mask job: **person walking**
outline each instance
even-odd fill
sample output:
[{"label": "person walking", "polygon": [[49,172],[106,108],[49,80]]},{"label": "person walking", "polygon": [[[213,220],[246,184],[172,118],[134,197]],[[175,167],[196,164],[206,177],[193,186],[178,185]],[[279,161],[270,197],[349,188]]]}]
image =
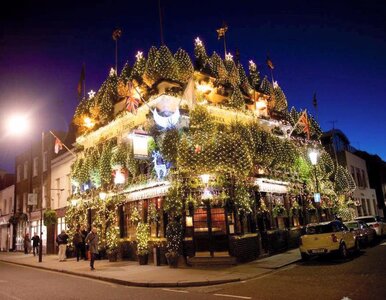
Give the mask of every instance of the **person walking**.
[{"label": "person walking", "polygon": [[67,235],[65,230],[61,230],[63,231],[57,236],[56,241],[59,247],[59,262],[62,262],[66,260],[66,251],[68,240],[68,235]]},{"label": "person walking", "polygon": [[95,258],[98,253],[98,241],[99,241],[96,227],[93,227],[91,231],[87,236],[85,240],[88,244],[91,258],[90,256],[90,266],[91,270],[95,270],[94,265]]},{"label": "person walking", "polygon": [[82,245],[81,250],[81,255],[84,260],[88,260],[87,255],[87,251],[86,244],[85,240],[88,234],[87,229],[86,231],[85,226],[81,226]]},{"label": "person walking", "polygon": [[75,248],[76,254],[77,262],[79,262],[80,255],[81,253],[82,243],[83,241],[80,229],[80,227],[78,226],[74,235],[73,239],[73,243]]},{"label": "person walking", "polygon": [[24,252],[25,254],[29,254],[31,249],[31,241],[28,231],[25,235],[24,240]]},{"label": "person walking", "polygon": [[39,254],[39,250],[40,238],[36,232],[35,231],[34,235],[31,240],[32,240],[33,251],[33,255]]}]

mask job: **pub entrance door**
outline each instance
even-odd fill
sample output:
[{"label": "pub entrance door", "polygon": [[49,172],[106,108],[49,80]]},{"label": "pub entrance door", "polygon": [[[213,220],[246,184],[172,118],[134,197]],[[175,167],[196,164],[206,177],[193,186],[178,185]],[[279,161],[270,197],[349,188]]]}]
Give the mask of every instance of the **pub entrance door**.
[{"label": "pub entrance door", "polygon": [[213,256],[215,252],[221,252],[228,251],[228,243],[227,226],[225,210],[223,207],[211,207],[210,205],[206,205],[197,208],[194,212],[193,222],[194,230],[194,236],[195,252],[210,252],[211,256]]}]

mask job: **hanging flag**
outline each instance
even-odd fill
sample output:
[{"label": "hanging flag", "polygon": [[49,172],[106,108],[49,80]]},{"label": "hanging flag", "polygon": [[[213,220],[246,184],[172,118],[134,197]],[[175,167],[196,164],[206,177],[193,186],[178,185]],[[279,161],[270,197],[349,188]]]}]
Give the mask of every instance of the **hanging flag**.
[{"label": "hanging flag", "polygon": [[224,22],[222,27],[216,30],[218,35],[218,39],[222,38],[220,37],[225,37],[225,34],[228,29],[228,28],[225,22]]},{"label": "hanging flag", "polygon": [[301,114],[301,115],[298,121],[298,124],[302,126],[303,126],[303,132],[307,134],[307,138],[310,139],[310,127],[306,110]]},{"label": "hanging flag", "polygon": [[269,57],[268,55],[266,61],[268,67],[272,70],[274,69],[274,66],[270,58]]},{"label": "hanging flag", "polygon": [[112,38],[115,42],[116,41],[121,37],[122,33],[121,29],[118,29],[118,28],[114,30],[112,34]]},{"label": "hanging flag", "polygon": [[315,109],[317,109],[317,105],[318,105],[316,97],[316,93],[314,93],[313,98],[313,105]]},{"label": "hanging flag", "polygon": [[60,139],[56,137],[55,140],[54,150],[55,154],[58,154],[60,150],[64,149],[63,148],[63,144],[60,140]]},{"label": "hanging flag", "polygon": [[85,64],[83,63],[81,71],[80,77],[77,88],[78,98],[81,99],[82,95],[83,85],[85,78]]},{"label": "hanging flag", "polygon": [[136,114],[139,104],[139,100],[136,96],[136,92],[131,81],[128,81],[126,85],[124,85],[122,81],[118,86],[118,92],[121,97],[125,98],[125,104],[126,110],[134,114]]}]

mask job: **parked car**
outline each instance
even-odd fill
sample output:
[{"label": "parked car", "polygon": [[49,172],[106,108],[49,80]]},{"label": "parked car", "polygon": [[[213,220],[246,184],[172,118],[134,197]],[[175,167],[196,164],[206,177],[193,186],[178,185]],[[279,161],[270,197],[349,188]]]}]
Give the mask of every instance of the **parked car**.
[{"label": "parked car", "polygon": [[366,223],[362,221],[349,221],[351,222],[346,222],[344,223],[354,234],[356,238],[361,246],[366,246],[375,241],[377,237],[376,231]]},{"label": "parked car", "polygon": [[356,221],[362,221],[366,223],[370,226],[374,228],[378,236],[380,237],[386,234],[386,224],[382,217],[376,216],[362,216],[360,217],[355,218]]},{"label": "parked car", "polygon": [[359,251],[359,244],[355,237],[354,233],[347,228],[341,221],[335,220],[334,221],[308,224],[306,227],[305,235],[301,236],[299,249],[303,260],[308,260],[310,256],[323,255],[334,253],[338,253],[341,258],[347,258],[349,250]]}]

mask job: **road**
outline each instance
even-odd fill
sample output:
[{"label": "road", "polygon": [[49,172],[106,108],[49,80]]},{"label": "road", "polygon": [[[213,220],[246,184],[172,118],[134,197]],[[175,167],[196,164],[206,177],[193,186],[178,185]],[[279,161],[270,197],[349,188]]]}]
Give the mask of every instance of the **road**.
[{"label": "road", "polygon": [[368,248],[357,257],[345,261],[330,258],[314,259],[308,262],[295,264],[276,270],[257,278],[243,282],[215,286],[179,289],[175,288],[143,288],[123,286],[91,279],[4,263],[0,263],[0,299],[24,300],[45,299],[105,299],[153,299],[198,299],[202,300],[209,299],[297,299],[327,300],[332,299],[340,300],[345,297],[353,300],[360,299],[385,299],[386,291],[386,242],[371,248]]}]

